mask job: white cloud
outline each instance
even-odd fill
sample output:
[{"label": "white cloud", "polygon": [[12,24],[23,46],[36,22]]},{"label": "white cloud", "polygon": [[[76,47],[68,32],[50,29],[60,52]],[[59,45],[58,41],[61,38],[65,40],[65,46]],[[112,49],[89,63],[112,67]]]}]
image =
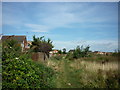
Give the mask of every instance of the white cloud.
[{"label": "white cloud", "polygon": [[[44,15],[42,14],[42,19],[39,20],[47,26],[51,28],[49,29],[53,29],[61,27],[65,27],[69,28],[73,27],[73,28],[77,26],[72,25],[75,23],[79,23],[81,27],[98,27],[99,25],[99,28],[106,27],[108,27],[107,23],[111,21],[113,22],[117,22],[117,15],[116,13],[116,17],[112,17],[107,15],[107,12],[106,15],[108,16],[102,15],[98,15],[100,14],[99,10],[104,9],[109,8],[106,6],[102,7],[100,6],[94,5],[96,6],[89,6],[89,4],[82,3],[78,4],[66,4],[60,5],[62,4],[51,5],[46,8],[45,7]],[[41,14],[41,13],[37,15],[40,15],[37,17],[41,17]],[[104,26],[103,24],[104,22]],[[111,12],[110,13],[111,15]]]},{"label": "white cloud", "polygon": [[[32,8],[32,10],[29,6],[28,8],[29,4],[23,4],[26,6],[25,8],[27,8],[26,11],[28,10],[27,14],[24,10],[24,8],[23,9],[15,9],[16,7],[13,8],[17,11],[15,11],[15,14],[11,12],[13,11],[12,9],[8,9],[6,5],[7,11],[6,9],[6,13],[3,13],[5,19],[3,23],[4,24],[10,25],[15,27],[18,26],[25,27],[29,29],[30,31],[35,32],[48,32],[51,30],[58,28],[64,28],[64,27],[68,28],[72,28],[76,27],[76,23],[79,24],[79,27],[93,28],[94,29],[98,28],[100,29],[106,27],[117,27],[114,25],[109,25],[109,21],[110,23],[112,20],[112,23],[117,22],[117,15],[118,14],[114,13],[116,15],[111,15],[113,12],[113,10],[109,11],[109,12],[107,11],[110,6],[105,5],[101,6],[102,4],[98,6],[98,4],[92,6],[91,4],[87,3],[68,3],[51,3],[51,4],[49,3],[45,6],[40,3],[41,4],[36,4],[36,6]],[[109,40],[98,40],[84,41],[86,40],[78,42],[80,41],[75,42],[71,41],[54,41],[55,48],[61,48],[61,49],[65,47],[68,49],[75,48],[77,44],[78,45],[91,45],[92,50],[112,50],[116,48],[117,46],[117,41]],[[35,13],[30,13],[28,12],[32,12],[33,8],[34,8]],[[52,35],[48,34],[47,36],[53,37],[55,35]],[[101,37],[103,34],[102,32]],[[100,33],[100,31],[97,32]],[[58,35],[60,35],[59,32]],[[106,24],[107,22],[108,24]],[[8,11],[10,12],[7,12]],[[106,11],[108,12],[105,12]]]},{"label": "white cloud", "polygon": [[48,31],[50,28],[44,25],[32,24],[25,24],[26,27],[30,28],[32,32],[48,32]]},{"label": "white cloud", "polygon": [[[48,3],[45,8],[43,3],[43,5],[35,4],[37,5],[33,8],[36,10],[34,14],[33,12],[29,17],[26,15],[29,15],[25,12],[21,10],[21,12],[19,9],[19,13],[18,11],[14,11],[12,14],[14,7],[12,7],[13,9],[10,9],[6,6],[4,10],[8,11],[5,13],[3,13],[4,17],[3,19],[6,19],[3,22],[3,24],[5,24],[13,26],[18,26],[18,25],[22,27],[25,23],[29,30],[31,27],[31,31],[34,32],[47,32],[54,29],[63,27],[62,28],[66,27],[69,28],[73,27],[71,28],[77,27],[72,24],[77,23],[79,23],[81,27],[93,27],[93,28],[98,26],[98,25],[92,23],[99,23],[99,29],[101,27],[107,27],[107,25],[105,23],[104,26],[100,23],[107,22],[111,21],[111,16],[102,16],[102,17],[97,14],[101,8],[103,9],[107,7],[106,5],[104,8],[100,6],[98,7],[97,5],[93,6],[90,6],[89,3],[81,3],[77,4],[69,3],[70,4],[62,3],[55,3],[57,4],[52,3]],[[32,18],[34,18],[32,23],[28,20],[31,20],[31,15],[35,17]],[[26,5],[30,5],[28,4],[22,4],[25,9],[30,7],[26,7]],[[86,23],[90,23],[92,25],[86,25]],[[19,15],[14,15],[18,13]],[[41,10],[42,8],[43,10],[43,11]],[[112,17],[113,18],[115,18],[116,17]],[[21,15],[21,19],[20,17]],[[37,20],[37,24],[36,22]],[[116,18],[117,19],[117,16]]]}]

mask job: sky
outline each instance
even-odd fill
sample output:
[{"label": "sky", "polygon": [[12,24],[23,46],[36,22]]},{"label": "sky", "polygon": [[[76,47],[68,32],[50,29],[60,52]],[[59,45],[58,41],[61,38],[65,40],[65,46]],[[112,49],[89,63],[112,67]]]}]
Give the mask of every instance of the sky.
[{"label": "sky", "polygon": [[66,48],[68,52],[68,50],[73,49],[78,45],[83,45],[85,48],[88,44],[90,46],[90,50],[95,51],[102,51],[109,52],[113,51],[118,48],[118,3],[116,2],[15,2],[3,2],[2,5],[2,34],[5,35],[25,35],[27,36],[27,40],[32,40],[32,36],[35,35],[38,37],[45,36],[47,40],[47,38],[49,38],[53,41],[54,49],[61,49]]}]

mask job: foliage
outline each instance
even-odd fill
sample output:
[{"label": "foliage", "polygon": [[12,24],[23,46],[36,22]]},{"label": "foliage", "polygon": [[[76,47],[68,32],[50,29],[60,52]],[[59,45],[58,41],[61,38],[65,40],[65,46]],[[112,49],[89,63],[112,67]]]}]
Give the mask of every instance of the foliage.
[{"label": "foliage", "polygon": [[11,59],[19,56],[20,54],[21,56],[21,49],[20,45],[16,40],[10,39],[11,40],[7,40],[2,43],[2,60],[5,60],[7,58]]},{"label": "foliage", "polygon": [[54,59],[57,60],[62,60],[63,56],[55,55],[57,56],[52,56],[51,59],[54,60]]},{"label": "foliage", "polygon": [[37,37],[37,39],[34,34],[32,43],[31,48],[33,51],[34,52],[43,52],[47,54],[48,55],[49,55],[49,51],[51,51],[53,47],[52,42],[48,37],[48,40],[45,40],[44,36],[40,37],[41,38]]},{"label": "foliage", "polygon": [[54,73],[52,69],[48,68],[45,66],[41,64],[38,64],[30,60],[24,59],[24,57],[20,57],[20,58],[16,60],[17,59],[8,59],[2,62],[2,74],[3,78],[2,76],[3,83],[2,81],[3,89],[6,88],[52,88],[53,86],[52,81],[53,75]]},{"label": "foliage", "polygon": [[3,89],[10,88],[50,88],[54,87],[54,83],[52,82],[54,74],[54,71],[50,68],[49,68],[42,64],[35,62],[30,59],[29,60],[29,56],[26,52],[26,54],[21,52],[20,50],[20,46],[18,46],[17,42],[12,40],[6,42],[4,42],[3,46],[4,54],[3,52],[4,60],[2,62],[2,78],[3,82],[2,83],[2,87]]},{"label": "foliage", "polygon": [[115,52],[111,55],[114,56],[117,57],[115,56],[120,56],[120,50],[115,50]]},{"label": "foliage", "polygon": [[[75,60],[73,61],[65,59],[58,60],[52,59],[54,60],[48,61],[49,62],[49,66],[53,68],[54,69],[56,69],[57,73],[57,77],[55,81],[56,83],[56,87],[59,88],[120,88],[120,74],[119,76],[118,71],[119,70],[111,68],[114,66],[107,67],[110,69],[103,69],[101,64],[100,67],[101,68],[97,68],[100,63],[98,64],[97,62],[94,66],[93,62],[89,62],[85,60],[83,61],[85,62],[83,62],[79,60]],[[95,68],[96,68],[98,69],[93,69]],[[86,58],[88,58],[87,56]],[[92,69],[90,69],[91,67]]]},{"label": "foliage", "polygon": [[86,57],[90,54],[88,54],[89,50],[90,47],[88,46],[85,48],[82,47],[84,46],[79,47],[78,45],[76,48],[72,53],[70,51],[67,55],[66,58],[71,59],[77,59],[82,57]]},{"label": "foliage", "polygon": [[58,54],[62,54],[62,51],[60,50],[58,50]]},{"label": "foliage", "polygon": [[63,48],[63,54],[66,54],[66,48]]}]

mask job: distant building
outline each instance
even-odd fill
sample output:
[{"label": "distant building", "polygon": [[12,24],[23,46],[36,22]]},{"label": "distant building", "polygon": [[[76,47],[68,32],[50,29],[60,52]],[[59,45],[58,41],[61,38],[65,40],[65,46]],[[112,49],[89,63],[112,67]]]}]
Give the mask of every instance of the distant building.
[{"label": "distant building", "polygon": [[58,52],[58,50],[53,50],[48,53],[54,54],[57,54]]},{"label": "distant building", "polygon": [[55,49],[49,52],[49,54],[50,58],[52,56],[56,56],[54,55],[58,54],[58,50]]},{"label": "distant building", "polygon": [[113,53],[111,52],[105,52],[95,51],[92,53],[103,55],[111,55]]},{"label": "distant building", "polygon": [[101,55],[105,53],[98,51],[94,51],[93,53],[97,54],[101,54]]},{"label": "distant building", "polygon": [[3,43],[5,41],[11,39],[18,41],[18,42],[22,48],[22,52],[23,51],[26,49],[27,45],[27,41],[26,36],[22,35],[19,36],[15,35],[5,35],[4,37],[3,35],[1,39]]}]

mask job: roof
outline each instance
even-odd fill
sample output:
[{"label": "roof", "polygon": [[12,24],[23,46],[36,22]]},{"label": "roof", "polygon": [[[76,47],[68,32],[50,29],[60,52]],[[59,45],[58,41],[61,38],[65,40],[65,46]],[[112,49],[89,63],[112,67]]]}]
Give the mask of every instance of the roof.
[{"label": "roof", "polygon": [[24,35],[19,36],[11,35],[9,36],[5,35],[7,36],[2,36],[1,40],[4,41],[8,39],[13,39],[19,42],[23,42],[24,40],[27,41],[26,38],[26,36]]}]

